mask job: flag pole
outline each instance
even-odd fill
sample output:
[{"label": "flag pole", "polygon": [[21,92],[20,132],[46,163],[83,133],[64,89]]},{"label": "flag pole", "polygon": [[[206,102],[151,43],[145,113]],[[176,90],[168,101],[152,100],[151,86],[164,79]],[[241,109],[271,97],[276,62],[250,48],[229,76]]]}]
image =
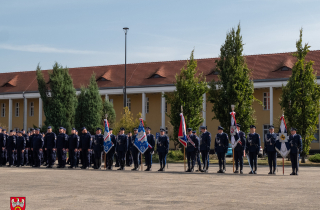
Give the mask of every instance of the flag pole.
[{"label": "flag pole", "polygon": [[142,152],[141,155],[141,171],[143,171],[143,165]]},{"label": "flag pole", "polygon": [[235,163],[234,158],[234,148],[233,151],[233,173],[235,171],[234,168]]},{"label": "flag pole", "polygon": [[[106,169],[106,152],[104,152],[104,169]],[[105,114],[106,120],[108,116],[108,115],[109,114]]]},{"label": "flag pole", "polygon": [[284,174],[284,158],[282,158],[283,160],[283,176]]},{"label": "flag pole", "polygon": [[[184,171],[186,171],[186,163],[185,150],[185,146],[184,148]],[[181,112],[183,115],[183,106],[181,106]]]}]

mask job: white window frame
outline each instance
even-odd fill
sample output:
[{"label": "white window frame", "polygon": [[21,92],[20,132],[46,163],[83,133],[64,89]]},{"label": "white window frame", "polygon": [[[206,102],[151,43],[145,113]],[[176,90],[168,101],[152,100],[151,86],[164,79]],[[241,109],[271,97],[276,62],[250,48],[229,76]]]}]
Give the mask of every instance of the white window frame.
[{"label": "white window frame", "polygon": [[131,110],[131,98],[127,98],[127,106],[129,110],[130,112]]},{"label": "white window frame", "polygon": [[29,112],[30,116],[34,116],[34,102],[30,102],[30,114]]},{"label": "white window frame", "polygon": [[20,113],[20,106],[19,102],[16,102],[15,105],[15,117],[19,117]]},{"label": "white window frame", "polygon": [[264,92],[263,95],[263,110],[270,110],[270,92]]},{"label": "white window frame", "polygon": [[1,108],[1,117],[5,117],[6,105],[5,103],[2,103]]},{"label": "white window frame", "polygon": [[271,125],[267,124],[264,124],[263,127],[263,143],[264,143],[266,138],[266,134],[270,133],[269,132],[269,126]]},{"label": "white window frame", "polygon": [[149,113],[149,98],[148,97],[144,98],[146,99],[145,102],[145,112],[148,113]]}]

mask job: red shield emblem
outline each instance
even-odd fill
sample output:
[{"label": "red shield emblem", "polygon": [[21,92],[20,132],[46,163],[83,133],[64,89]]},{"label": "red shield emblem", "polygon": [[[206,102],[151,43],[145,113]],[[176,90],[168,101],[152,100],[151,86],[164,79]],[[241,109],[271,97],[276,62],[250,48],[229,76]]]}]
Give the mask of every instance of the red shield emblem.
[{"label": "red shield emblem", "polygon": [[25,210],[26,204],[26,197],[10,197],[10,206],[11,210]]}]

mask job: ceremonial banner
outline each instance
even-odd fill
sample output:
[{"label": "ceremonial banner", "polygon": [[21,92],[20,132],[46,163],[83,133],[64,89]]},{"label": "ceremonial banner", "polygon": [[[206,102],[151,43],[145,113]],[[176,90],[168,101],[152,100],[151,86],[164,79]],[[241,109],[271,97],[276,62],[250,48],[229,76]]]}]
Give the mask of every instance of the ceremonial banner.
[{"label": "ceremonial banner", "polygon": [[10,197],[10,209],[13,210],[25,210],[26,208],[26,197]]},{"label": "ceremonial banner", "polygon": [[187,147],[187,142],[186,129],[185,120],[183,115],[181,112],[180,117],[181,115],[181,120],[179,129],[178,138],[181,144],[183,144],[184,147]]},{"label": "ceremonial banner", "polygon": [[233,111],[230,113],[231,117],[231,125],[230,129],[231,141],[231,145],[233,150],[237,145],[240,141],[240,145],[241,143],[238,132],[236,124],[236,120],[235,117],[236,113]]},{"label": "ceremonial banner", "polygon": [[144,119],[140,118],[140,123],[138,129],[138,133],[135,140],[134,145],[143,155],[148,148],[152,148],[152,146],[148,144],[147,138],[144,127],[143,120]]},{"label": "ceremonial banner", "polygon": [[290,152],[290,145],[288,141],[288,138],[286,125],[285,120],[283,115],[280,119],[281,122],[278,137],[276,143],[276,150],[283,158],[287,157],[287,156]]},{"label": "ceremonial banner", "polygon": [[105,128],[104,133],[104,150],[106,154],[107,154],[114,145],[112,141],[111,140],[109,131],[109,127],[108,120],[106,119],[104,119],[104,130]]}]

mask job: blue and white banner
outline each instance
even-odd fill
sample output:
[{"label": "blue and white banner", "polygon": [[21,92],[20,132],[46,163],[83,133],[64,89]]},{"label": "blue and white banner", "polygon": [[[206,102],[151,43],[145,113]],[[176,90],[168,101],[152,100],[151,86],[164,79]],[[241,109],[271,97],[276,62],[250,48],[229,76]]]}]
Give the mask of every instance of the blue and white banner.
[{"label": "blue and white banner", "polygon": [[108,120],[106,119],[104,119],[104,130],[105,128],[104,133],[104,150],[106,154],[107,154],[114,145],[112,141],[111,140],[109,131],[109,127]]},{"label": "blue and white banner", "polygon": [[276,150],[283,158],[287,157],[287,156],[290,152],[290,145],[288,141],[288,138],[286,125],[285,120],[283,115],[280,119],[281,122],[278,137],[276,143]]},{"label": "blue and white banner", "polygon": [[148,148],[152,148],[151,145],[148,144],[147,138],[144,127],[143,120],[144,119],[140,118],[140,123],[138,129],[138,133],[134,142],[134,145],[143,155]]}]

